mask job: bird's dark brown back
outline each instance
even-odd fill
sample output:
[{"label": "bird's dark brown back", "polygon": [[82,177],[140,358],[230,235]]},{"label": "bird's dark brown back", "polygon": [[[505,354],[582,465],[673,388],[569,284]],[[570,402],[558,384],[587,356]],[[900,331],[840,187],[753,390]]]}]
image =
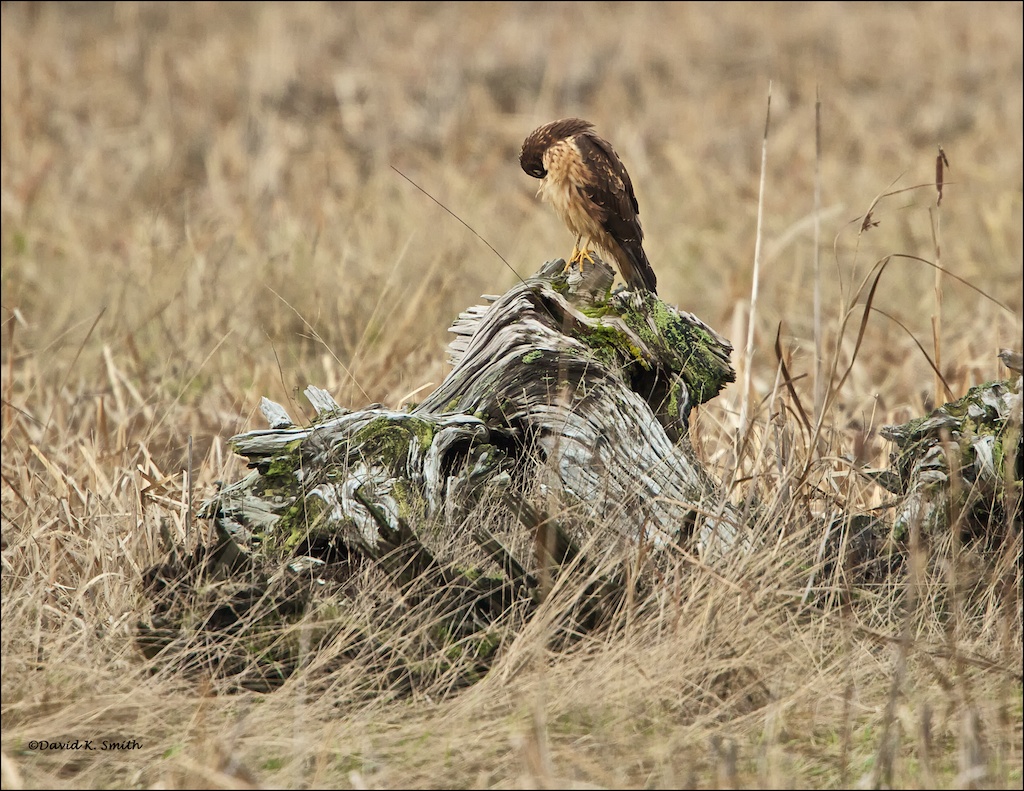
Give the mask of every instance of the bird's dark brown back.
[{"label": "bird's dark brown back", "polygon": [[626,260],[619,262],[622,273],[630,288],[645,289],[656,294],[656,277],[642,246],[644,234],[639,219],[639,207],[628,172],[610,143],[588,129],[576,138],[576,143],[585,164],[592,173],[603,174],[585,192],[589,200],[601,210],[601,226],[617,244]]}]

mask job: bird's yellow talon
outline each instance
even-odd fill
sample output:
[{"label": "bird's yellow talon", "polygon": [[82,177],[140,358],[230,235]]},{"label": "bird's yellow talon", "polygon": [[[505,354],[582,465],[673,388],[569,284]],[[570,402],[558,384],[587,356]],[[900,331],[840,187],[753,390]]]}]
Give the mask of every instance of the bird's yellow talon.
[{"label": "bird's yellow talon", "polygon": [[594,259],[590,250],[585,248],[581,249],[577,243],[574,247],[571,255],[564,268],[564,272],[568,272],[573,264],[577,264],[582,274],[584,262],[588,262],[592,265],[596,265]]},{"label": "bird's yellow talon", "polygon": [[572,264],[577,263],[580,255],[579,247],[575,244],[573,250],[569,258],[566,263],[562,273],[566,273],[571,269]]}]

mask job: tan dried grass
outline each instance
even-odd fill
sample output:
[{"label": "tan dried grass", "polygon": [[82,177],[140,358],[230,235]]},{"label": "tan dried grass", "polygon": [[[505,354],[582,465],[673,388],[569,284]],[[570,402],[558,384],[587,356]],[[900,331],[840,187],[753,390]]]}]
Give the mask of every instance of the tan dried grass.
[{"label": "tan dried grass", "polygon": [[[1020,344],[1022,303],[1022,18],[1019,4],[812,5],[158,4],[6,4],[2,5],[2,279],[3,787],[514,787],[832,787],[858,784],[1021,787],[1021,542],[980,579],[969,548],[922,548],[911,601],[908,589],[858,589],[856,607],[844,606],[845,579],[818,569],[810,508],[878,506],[879,493],[851,476],[842,454],[883,467],[888,449],[876,429],[925,411],[934,394],[931,371],[914,340],[889,320],[873,314],[853,359],[862,304],[853,291],[876,262],[894,253],[934,258],[928,187],[873,201],[885,188],[931,183],[937,144],[951,157],[942,206],[942,264],[1009,309],[947,278],[942,282],[941,372],[955,393],[1004,374],[995,351]],[[630,603],[610,630],[557,654],[544,647],[551,625],[578,592],[561,590],[478,685],[451,696],[441,683],[400,700],[365,693],[358,667],[323,672],[344,646],[323,651],[272,694],[225,694],[140,657],[132,646],[133,623],[145,613],[139,575],[173,541],[200,541],[188,518],[190,486],[199,499],[243,472],[223,440],[262,423],[253,413],[262,394],[305,414],[297,392],[313,382],[348,406],[397,402],[443,378],[447,324],[482,292],[499,293],[516,279],[480,242],[392,171],[399,167],[481,233],[524,275],[568,248],[566,233],[537,201],[515,158],[522,137],[538,123],[573,113],[594,120],[632,171],[662,295],[741,342],[746,335],[765,91],[774,81],[748,435],[737,447],[738,387],[701,410],[693,436],[701,455],[745,496],[757,494],[786,528],[770,551],[713,572],[685,557],[663,588]],[[849,373],[825,417],[822,443],[809,444],[771,352],[777,329],[803,405],[813,406],[815,97],[821,91],[822,344]],[[889,264],[874,304],[899,320],[930,351],[936,279],[932,269],[903,258]],[[137,740],[128,751],[37,750],[32,740]]]}]

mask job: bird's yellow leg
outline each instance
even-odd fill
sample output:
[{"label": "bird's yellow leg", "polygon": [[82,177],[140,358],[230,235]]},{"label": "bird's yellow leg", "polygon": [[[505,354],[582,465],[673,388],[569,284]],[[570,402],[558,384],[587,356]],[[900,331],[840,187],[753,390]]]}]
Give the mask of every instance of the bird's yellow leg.
[{"label": "bird's yellow leg", "polygon": [[568,272],[573,263],[578,263],[580,259],[581,253],[579,246],[582,237],[578,234],[575,239],[573,250],[571,256],[567,261],[563,270],[563,272]]},{"label": "bird's yellow leg", "polygon": [[584,260],[592,265],[596,265],[588,245],[584,245],[584,247],[578,251],[578,262],[582,273]]},{"label": "bird's yellow leg", "polygon": [[581,248],[582,235],[577,235],[574,245],[573,251],[571,256],[565,267],[565,272],[569,269],[573,263],[579,264],[581,274],[583,270],[583,263],[586,261],[592,265],[596,264],[589,249],[585,246]]}]

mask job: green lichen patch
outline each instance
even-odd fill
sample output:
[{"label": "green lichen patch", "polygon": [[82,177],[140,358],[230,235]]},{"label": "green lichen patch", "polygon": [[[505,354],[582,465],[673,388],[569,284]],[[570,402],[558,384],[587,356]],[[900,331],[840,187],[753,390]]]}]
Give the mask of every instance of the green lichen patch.
[{"label": "green lichen patch", "polygon": [[255,490],[260,496],[268,498],[278,497],[287,498],[295,495],[299,487],[299,478],[297,474],[302,465],[301,447],[303,439],[297,438],[287,444],[271,458],[261,460],[257,467],[260,475],[258,485]]},{"label": "green lichen patch", "polygon": [[602,318],[613,311],[606,301],[601,302],[586,306],[580,309],[582,313],[589,318],[595,319]]},{"label": "green lichen patch", "polygon": [[265,553],[282,559],[288,555],[301,543],[306,540],[312,541],[318,532],[336,533],[340,526],[332,524],[328,526],[329,508],[321,497],[307,494],[297,500],[282,516],[273,535],[264,537]]},{"label": "green lichen patch", "polygon": [[668,364],[668,372],[673,375],[680,375],[688,388],[692,405],[704,403],[717,395],[727,384],[735,381],[735,373],[728,359],[729,349],[707,329],[694,321],[689,321],[654,295],[646,294],[641,312],[630,308],[622,313],[623,320],[644,342],[658,359]]},{"label": "green lichen patch", "polygon": [[433,442],[434,430],[432,423],[409,416],[381,416],[374,419],[354,434],[350,445],[359,449],[361,457],[371,463],[380,463],[393,473],[398,474],[402,472],[412,443],[416,443],[421,452],[425,452]]},{"label": "green lichen patch", "polygon": [[593,352],[595,358],[605,366],[613,370],[637,364],[646,369],[650,369],[650,363],[642,351],[629,337],[618,328],[612,325],[599,322],[592,325],[580,327],[574,334],[576,338],[584,342]]},{"label": "green lichen patch", "polygon": [[[637,367],[647,371],[652,370],[651,357],[658,362],[669,381],[681,378],[687,387],[692,405],[704,403],[718,394],[726,384],[735,381],[735,373],[729,361],[730,347],[708,329],[692,318],[684,316],[653,294],[644,292],[627,300],[598,303],[583,313],[599,319],[592,324],[578,329],[573,334],[591,349],[598,361],[612,369]],[[619,317],[650,351],[650,357],[624,332],[613,323],[603,319]]]},{"label": "green lichen patch", "polygon": [[421,490],[407,479],[397,478],[392,481],[390,494],[396,504],[399,518],[408,522],[418,521],[426,511],[426,500]]}]

